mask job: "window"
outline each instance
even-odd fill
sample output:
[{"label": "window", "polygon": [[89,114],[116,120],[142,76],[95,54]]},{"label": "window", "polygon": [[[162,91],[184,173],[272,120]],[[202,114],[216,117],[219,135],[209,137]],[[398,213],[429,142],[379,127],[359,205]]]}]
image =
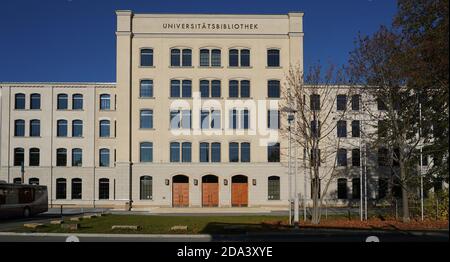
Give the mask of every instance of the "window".
[{"label": "window", "polygon": [[361,96],[359,95],[353,95],[351,101],[352,110],[357,111],[361,110],[360,109],[360,104]]},{"label": "window", "polygon": [[57,120],[57,137],[66,137],[67,135],[67,121],[65,120]]},{"label": "window", "polygon": [[347,122],[343,120],[339,120],[337,123],[337,137],[340,138],[346,138],[347,136]]},{"label": "window", "polygon": [[108,120],[101,120],[100,123],[99,136],[102,137],[110,137],[110,121]]},{"label": "window", "polygon": [[337,180],[337,191],[338,199],[347,199],[347,179],[343,178],[341,178]]},{"label": "window", "polygon": [[72,189],[71,199],[82,199],[82,179],[78,178],[74,178],[73,177],[72,182],[71,191]]},{"label": "window", "polygon": [[210,81],[206,80],[201,80],[200,83],[200,90],[201,96],[202,98],[206,98],[210,97],[213,98],[217,97],[221,97],[221,81],[219,80],[214,80]]},{"label": "window", "polygon": [[360,137],[360,121],[358,120],[353,120],[351,126],[352,124],[352,137],[357,138],[355,137]]},{"label": "window", "polygon": [[200,120],[201,120],[200,124],[201,129],[211,129],[209,128],[216,129],[220,129],[221,127],[221,111],[212,109],[211,111],[207,110],[201,110],[200,113]]},{"label": "window", "polygon": [[267,50],[267,62],[268,67],[279,67],[280,65],[280,51],[276,49],[271,49]]},{"label": "window", "polygon": [[182,66],[184,67],[188,66],[192,66],[192,51],[189,49],[182,49],[184,50],[176,49],[171,49],[171,66],[174,67],[178,67]]},{"label": "window", "polygon": [[211,113],[211,128],[214,129],[220,129],[221,127],[221,114],[220,110],[212,110]]},{"label": "window", "polygon": [[221,65],[221,50],[217,49],[211,49],[213,50],[205,49],[201,49],[200,52],[200,66],[213,66],[220,67]]},{"label": "window", "polygon": [[229,83],[229,97],[233,98],[237,98],[239,95],[239,81],[235,80],[230,80]]},{"label": "window", "polygon": [[176,142],[172,142],[171,144],[170,142],[170,162],[180,162],[180,143]]},{"label": "window", "polygon": [[100,162],[100,167],[109,167],[110,163],[110,150],[105,148],[103,148],[99,150],[100,158],[99,156]]},{"label": "window", "polygon": [[153,128],[153,110],[141,110],[140,113],[140,128],[144,129],[148,129]]},{"label": "window", "polygon": [[241,67],[249,67],[250,65],[250,50],[246,49],[241,49],[240,52],[240,57]]},{"label": "window", "polygon": [[316,138],[319,138],[320,136],[320,121],[314,120],[312,121],[311,122],[311,135]]},{"label": "window", "polygon": [[385,120],[379,120],[378,123],[378,136],[379,138],[383,138],[387,136],[388,130],[387,121]]},{"label": "window", "polygon": [[246,162],[246,163],[250,162],[250,152],[251,154],[250,149],[250,143],[241,143],[241,162]]},{"label": "window", "polygon": [[141,80],[140,83],[140,97],[143,98],[148,98],[153,97],[153,80]]},{"label": "window", "polygon": [[280,162],[280,144],[278,143],[274,144],[272,144],[268,145],[268,162]]},{"label": "window", "polygon": [[35,110],[40,109],[41,105],[41,98],[40,94],[31,94],[30,99],[30,109]]},{"label": "window", "polygon": [[240,94],[241,98],[249,98],[250,96],[250,81],[248,80],[242,80],[240,83]]},{"label": "window", "polygon": [[313,178],[311,181],[311,198],[315,197],[314,196],[313,187],[314,189],[314,183],[315,185],[316,181],[318,181],[317,188],[316,187],[317,191],[317,196],[320,200],[321,194],[321,179]]},{"label": "window", "polygon": [[66,179],[62,178],[58,178],[56,181],[56,199],[66,199]]},{"label": "window", "polygon": [[57,154],[56,159],[56,166],[66,166],[67,164],[67,150],[64,148],[58,148],[56,151]]},{"label": "window", "polygon": [[221,162],[221,144],[219,143],[212,143],[211,146],[211,162]]},{"label": "window", "polygon": [[280,177],[276,176],[270,176],[268,179],[268,200],[280,200]]},{"label": "window", "polygon": [[61,110],[62,109],[68,109],[68,95],[66,94],[58,94],[57,99],[57,109]]},{"label": "window", "polygon": [[212,51],[211,49],[211,66],[216,67],[220,67],[221,65],[221,50],[217,49],[213,49]]},{"label": "window", "polygon": [[200,143],[200,162],[209,162],[209,143]]},{"label": "window", "polygon": [[200,66],[209,66],[209,59],[210,61],[209,54],[209,50],[207,49],[201,49],[200,52]]},{"label": "window", "polygon": [[316,94],[312,94],[311,96],[310,94],[310,106],[311,110],[320,110],[320,95]]},{"label": "window", "polygon": [[360,149],[352,149],[352,166],[355,167],[359,167],[360,165]]},{"label": "window", "polygon": [[378,165],[381,166],[388,166],[389,164],[389,150],[385,148],[379,148],[378,151]]},{"label": "window", "polygon": [[81,167],[82,165],[82,149],[78,148],[74,148],[73,150],[72,148],[72,166],[75,167]]},{"label": "window", "polygon": [[[170,97],[174,98],[177,97],[189,98],[192,97],[192,81],[190,80],[171,80],[170,93]],[[181,91],[180,89],[181,87]]]},{"label": "window", "polygon": [[83,135],[83,121],[81,120],[73,120],[72,123],[72,137],[82,137]]},{"label": "window", "polygon": [[110,199],[109,198],[109,179],[105,178],[101,178],[100,180],[99,178],[99,199],[104,200]]},{"label": "window", "polygon": [[25,121],[20,119],[19,120],[15,120],[14,131],[14,136],[21,137],[25,136]]},{"label": "window", "polygon": [[249,110],[245,109],[244,110],[240,110],[241,114],[240,128],[245,130],[248,129],[249,129],[249,124],[250,126],[249,119]]},{"label": "window", "polygon": [[200,83],[200,90],[201,96],[202,98],[206,98],[209,97],[209,81],[207,80],[201,80]]},{"label": "window", "polygon": [[140,179],[140,199],[143,200],[152,200],[152,177],[150,176],[141,176]]},{"label": "window", "polygon": [[192,156],[191,158],[192,152],[191,154],[192,148],[191,150],[192,146],[190,142],[183,142],[182,145],[182,152],[181,150],[182,156],[182,162],[191,162],[192,160]]},{"label": "window", "polygon": [[153,162],[153,143],[149,142],[144,142],[140,143],[140,162]]},{"label": "window", "polygon": [[387,196],[388,188],[388,180],[384,178],[379,178],[378,183],[378,199],[382,199],[386,197]]},{"label": "window", "polygon": [[191,111],[189,110],[174,110],[170,112],[170,125],[171,129],[190,129],[191,127]]},{"label": "window", "polygon": [[24,161],[24,149],[22,148],[14,148],[14,166],[21,166]]},{"label": "window", "polygon": [[229,161],[232,162],[239,162],[239,144],[233,142],[229,144]]},{"label": "window", "polygon": [[378,110],[383,111],[387,110],[387,107],[385,103],[382,98],[377,98],[377,104]]},{"label": "window", "polygon": [[352,199],[359,199],[360,197],[360,188],[361,190],[360,183],[360,179],[358,178],[353,178],[352,181]]},{"label": "window", "polygon": [[140,54],[140,65],[143,66],[153,66],[153,49],[141,49]]},{"label": "window", "polygon": [[271,129],[279,129],[280,127],[280,112],[277,110],[268,110],[268,128]]},{"label": "window", "polygon": [[15,109],[25,109],[25,94],[19,93],[17,94],[15,94]]},{"label": "window", "polygon": [[[234,49],[230,49],[229,52],[229,66],[232,67],[239,67],[237,66],[245,67],[249,67],[250,65],[250,50],[246,49],[240,49],[242,50]],[[240,66],[239,64],[240,61]],[[239,54],[240,52],[240,56]]]},{"label": "window", "polygon": [[321,150],[319,149],[311,149],[310,152],[310,156],[311,166],[316,166],[316,163],[318,167],[319,166],[321,165]]},{"label": "window", "polygon": [[39,137],[40,135],[40,120],[31,120],[30,123],[30,136],[33,137]]},{"label": "window", "polygon": [[29,180],[29,184],[32,185],[39,185],[39,178],[30,178]]},{"label": "window", "polygon": [[345,111],[347,106],[347,96],[345,95],[338,95],[337,98],[337,111]]},{"label": "window", "polygon": [[237,80],[230,80],[229,83],[229,97],[232,98],[239,98],[237,97],[245,98],[249,98],[250,96],[250,81],[246,80],[239,81]]},{"label": "window", "polygon": [[345,149],[340,148],[337,152],[337,162],[338,166],[347,166],[347,150]]},{"label": "window", "polygon": [[211,81],[211,97],[221,97],[221,81],[219,80],[215,80]]},{"label": "window", "polygon": [[72,97],[72,109],[75,110],[82,110],[83,108],[83,95],[81,94],[74,94]]},{"label": "window", "polygon": [[22,182],[21,178],[14,178],[13,181],[14,184],[22,184]]},{"label": "window", "polygon": [[108,94],[101,94],[100,97],[100,110],[110,110],[110,95]]},{"label": "window", "polygon": [[239,50],[235,49],[230,49],[229,52],[229,66],[231,67],[235,67],[239,66]]},{"label": "window", "polygon": [[280,81],[276,80],[269,80],[268,83],[268,97],[271,98],[280,98]]},{"label": "window", "polygon": [[40,152],[39,148],[31,148],[29,152],[29,166],[39,166],[40,160]]}]

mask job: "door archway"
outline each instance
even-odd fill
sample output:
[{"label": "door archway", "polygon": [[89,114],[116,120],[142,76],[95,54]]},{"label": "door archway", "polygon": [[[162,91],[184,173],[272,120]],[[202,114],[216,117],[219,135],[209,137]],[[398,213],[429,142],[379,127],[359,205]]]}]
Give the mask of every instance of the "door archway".
[{"label": "door archway", "polygon": [[231,205],[234,207],[247,207],[248,205],[248,179],[246,176],[242,175],[237,175],[232,177],[231,190]]},{"label": "door archway", "polygon": [[172,206],[175,207],[188,207],[189,205],[189,177],[188,177],[184,175],[177,175],[172,178]]},{"label": "door archway", "polygon": [[202,206],[207,207],[217,207],[219,204],[219,186],[218,177],[214,175],[206,175],[202,177]]}]

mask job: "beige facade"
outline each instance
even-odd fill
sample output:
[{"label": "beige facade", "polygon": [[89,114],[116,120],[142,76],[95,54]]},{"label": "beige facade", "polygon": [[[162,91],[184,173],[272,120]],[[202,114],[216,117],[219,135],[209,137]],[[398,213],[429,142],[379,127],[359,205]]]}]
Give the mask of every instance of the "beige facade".
[{"label": "beige facade", "polygon": [[[303,13],[291,13],[284,15],[213,15],[181,14],[135,14],[130,11],[117,11],[117,83],[0,83],[1,147],[0,157],[1,167],[0,180],[12,182],[21,176],[15,149],[23,148],[26,183],[31,178],[38,178],[40,184],[48,185],[52,204],[66,203],[89,206],[103,206],[122,205],[131,200],[134,206],[174,206],[180,201],[191,207],[200,207],[212,199],[205,198],[204,177],[213,175],[218,207],[229,207],[236,201],[248,206],[287,206],[290,189],[287,165],[288,139],[277,129],[267,129],[267,110],[279,110],[279,97],[268,96],[268,81],[279,81],[282,89],[286,73],[291,66],[299,66],[303,70]],[[173,142],[190,144],[189,161],[172,162],[171,146]],[[170,112],[175,110],[190,110],[190,125],[186,128],[174,129]],[[232,129],[232,109],[249,111],[248,129]],[[220,128],[202,128],[201,110],[208,110],[212,120],[214,111],[220,111]],[[309,181],[300,166],[297,182],[300,195],[309,198],[310,190]],[[184,81],[190,82],[190,91],[187,96],[171,94],[174,80],[180,80],[180,91]],[[268,162],[268,143],[280,143],[280,161]],[[232,81],[238,81],[240,93],[243,81],[249,84],[249,94],[236,97],[230,91]],[[236,178],[246,178],[244,193],[248,196],[247,200],[232,200],[243,196],[234,192]],[[231,142],[240,144],[240,162],[233,162],[230,158]],[[142,161],[141,143],[151,143],[151,161]],[[73,120],[82,120],[82,136],[72,137]],[[30,136],[31,121],[35,119],[40,121],[40,132],[38,136]],[[109,149],[109,166],[100,166],[101,149]],[[186,179],[187,192],[175,192],[180,174]],[[67,120],[67,136],[58,136],[58,120]],[[39,148],[39,162],[37,166],[31,166],[31,148]],[[242,142],[250,145],[249,162],[242,162]],[[82,149],[82,165],[73,164],[73,149]],[[109,137],[100,136],[100,127],[103,120],[109,120]],[[359,177],[359,167],[344,171],[350,186],[352,177]],[[66,166],[58,165],[58,149],[66,149]],[[151,113],[151,126],[142,126],[142,110]],[[67,109],[58,109],[59,94],[67,94]],[[151,81],[151,94],[143,95],[141,89],[142,81]],[[40,94],[40,105],[38,109],[31,109],[32,94]],[[202,162],[201,143],[208,143],[208,162]],[[82,109],[73,109],[73,98],[82,94]],[[17,109],[16,94],[24,94],[24,109]],[[15,134],[17,120],[24,120],[24,134]],[[349,148],[359,147],[359,138],[345,140]],[[212,95],[212,82],[220,83],[220,95]],[[330,185],[330,199],[336,199],[336,182]],[[209,83],[209,97],[202,97],[203,91],[205,80]],[[275,64],[269,63],[269,50],[275,50]],[[213,155],[212,143],[220,144],[220,153]],[[283,129],[287,123],[286,115],[281,112],[280,123]],[[142,62],[142,54],[149,50],[151,55],[144,58],[152,61]],[[250,63],[243,66],[243,49]],[[109,102],[100,100],[102,95],[109,95]],[[60,185],[61,181],[65,178],[65,192]],[[361,116],[354,112],[350,116],[356,119]],[[179,149],[179,158],[183,158],[183,150]],[[150,178],[143,187],[143,178]],[[109,108],[105,109],[103,104],[108,102]],[[237,123],[243,116],[238,113]],[[180,67],[174,65],[178,58]],[[235,49],[238,56],[232,58]],[[351,185],[348,194],[351,199]]]}]

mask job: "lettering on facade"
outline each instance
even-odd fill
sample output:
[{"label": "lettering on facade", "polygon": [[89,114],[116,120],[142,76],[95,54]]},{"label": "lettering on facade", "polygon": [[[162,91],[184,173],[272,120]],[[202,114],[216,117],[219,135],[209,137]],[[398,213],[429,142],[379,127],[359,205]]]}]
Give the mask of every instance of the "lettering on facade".
[{"label": "lettering on facade", "polygon": [[162,25],[163,29],[172,29],[193,30],[197,29],[204,30],[258,30],[259,24],[245,23],[246,24],[238,23],[163,23]]}]

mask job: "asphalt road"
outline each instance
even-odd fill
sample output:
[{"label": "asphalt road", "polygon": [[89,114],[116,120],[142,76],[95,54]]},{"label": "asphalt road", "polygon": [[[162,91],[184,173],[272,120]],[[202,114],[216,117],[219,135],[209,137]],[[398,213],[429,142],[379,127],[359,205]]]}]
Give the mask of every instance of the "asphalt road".
[{"label": "asphalt road", "polygon": [[[385,231],[351,230],[317,229],[299,229],[298,231],[286,233],[262,233],[231,235],[149,235],[117,234],[60,234],[44,233],[40,234],[32,233],[16,233],[0,232],[0,242],[99,242],[237,242],[335,242],[374,242],[368,237],[375,237],[376,242],[449,242],[449,234],[448,230],[438,231],[416,231],[412,232],[396,231]],[[76,241],[70,241],[72,236],[76,236]]]}]

